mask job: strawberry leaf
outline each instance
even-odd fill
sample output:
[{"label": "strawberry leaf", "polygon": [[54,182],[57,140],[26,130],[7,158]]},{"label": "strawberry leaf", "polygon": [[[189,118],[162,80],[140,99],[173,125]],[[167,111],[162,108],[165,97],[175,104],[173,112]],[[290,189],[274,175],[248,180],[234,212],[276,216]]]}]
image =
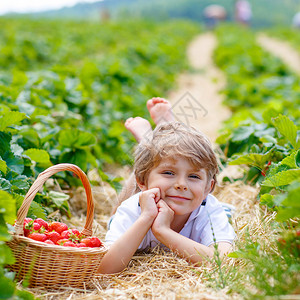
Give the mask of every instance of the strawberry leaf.
[{"label": "strawberry leaf", "polygon": [[5,161],[0,158],[0,171],[5,175],[7,171],[7,166]]},{"label": "strawberry leaf", "polygon": [[282,135],[290,142],[295,149],[297,149],[299,146],[297,142],[297,126],[293,123],[294,122],[287,117],[288,116],[282,115],[281,114],[277,117],[272,119],[274,125],[280,133]]},{"label": "strawberry leaf", "polygon": [[300,177],[300,169],[288,169],[290,170],[283,171],[276,174],[270,177],[265,179],[262,183],[262,185],[271,187],[275,187],[284,186],[289,184]]},{"label": "strawberry leaf", "polygon": [[22,113],[15,111],[10,111],[10,112],[2,116],[0,116],[0,131],[5,131],[7,127],[11,126],[12,125],[17,125],[23,120],[27,118],[25,114],[26,113]]},{"label": "strawberry leaf", "polygon": [[16,217],[16,205],[15,200],[8,192],[0,190],[0,214],[2,214],[4,219],[7,223],[9,223],[13,224],[14,221]]},{"label": "strawberry leaf", "polygon": [[51,164],[50,159],[50,157],[47,151],[40,149],[31,148],[23,152],[23,155],[26,155],[32,159],[30,160],[32,160],[38,163],[45,164]]}]

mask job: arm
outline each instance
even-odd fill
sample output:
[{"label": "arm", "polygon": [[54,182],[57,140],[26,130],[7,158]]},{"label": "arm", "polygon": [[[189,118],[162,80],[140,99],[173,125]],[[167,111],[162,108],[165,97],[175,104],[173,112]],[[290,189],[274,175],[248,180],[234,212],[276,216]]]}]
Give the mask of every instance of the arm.
[{"label": "arm", "polygon": [[[162,199],[158,204],[158,216],[154,221],[152,227],[152,231],[158,240],[170,249],[181,257],[192,263],[196,264],[202,261],[206,258],[213,258],[214,254],[214,245],[206,246],[183,236],[171,229],[171,222],[172,222],[174,213]],[[231,248],[231,244],[226,242],[218,242],[218,248],[220,256],[225,254],[229,252]]]},{"label": "arm", "polygon": [[107,274],[116,273],[122,271],[128,264],[134,254],[138,248],[143,239],[150,228],[158,212],[157,208],[156,203],[159,200],[160,194],[158,187],[150,190],[143,192],[140,196],[141,215],[139,217],[131,227],[115,242],[114,242],[105,255],[102,260],[100,266],[98,270],[99,273]]},{"label": "arm", "polygon": [[[208,247],[199,243],[179,234],[171,229],[160,232],[160,236],[156,236],[156,238],[170,249],[181,257],[194,264],[197,264],[207,258],[213,258],[215,249],[213,244]],[[218,250],[221,257],[231,251],[231,244],[227,242],[220,242],[216,245],[218,245]]]}]

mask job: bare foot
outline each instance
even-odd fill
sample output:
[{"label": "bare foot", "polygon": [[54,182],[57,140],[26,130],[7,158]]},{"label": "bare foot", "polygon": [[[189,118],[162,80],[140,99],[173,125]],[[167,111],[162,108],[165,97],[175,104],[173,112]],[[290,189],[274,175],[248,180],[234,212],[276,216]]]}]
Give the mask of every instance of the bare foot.
[{"label": "bare foot", "polygon": [[125,123],[125,125],[126,129],[130,131],[138,142],[140,142],[142,138],[151,132],[152,132],[152,128],[151,125],[148,120],[144,119],[145,118],[138,117],[132,118],[127,119]]},{"label": "bare foot", "polygon": [[157,97],[155,97],[147,101],[147,107],[149,112],[152,119],[156,125],[163,122],[171,122],[175,120],[174,116],[172,112],[172,108],[170,102],[167,100],[163,98]]}]

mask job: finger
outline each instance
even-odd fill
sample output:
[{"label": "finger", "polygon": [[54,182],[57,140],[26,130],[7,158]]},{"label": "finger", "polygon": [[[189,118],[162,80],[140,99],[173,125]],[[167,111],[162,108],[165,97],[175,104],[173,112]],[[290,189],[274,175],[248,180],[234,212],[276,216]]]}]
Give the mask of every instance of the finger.
[{"label": "finger", "polygon": [[167,209],[168,207],[168,206],[164,200],[160,199],[157,203],[157,207],[160,209]]},{"label": "finger", "polygon": [[154,188],[155,192],[155,198],[154,199],[157,204],[160,199],[161,197],[160,194],[161,196],[160,189],[159,188]]}]

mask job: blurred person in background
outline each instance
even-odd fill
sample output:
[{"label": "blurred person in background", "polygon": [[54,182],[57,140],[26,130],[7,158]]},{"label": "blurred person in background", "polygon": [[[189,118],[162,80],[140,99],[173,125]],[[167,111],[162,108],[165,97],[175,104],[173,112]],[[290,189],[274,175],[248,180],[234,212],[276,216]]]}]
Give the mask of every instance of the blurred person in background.
[{"label": "blurred person in background", "polygon": [[252,12],[250,3],[246,0],[237,0],[235,4],[235,17],[237,22],[246,26],[248,26],[250,23],[252,16]]},{"label": "blurred person in background", "polygon": [[297,12],[299,13],[295,13],[297,14],[293,17],[292,24],[294,28],[300,29],[300,12]]},{"label": "blurred person in background", "polygon": [[226,20],[227,14],[227,13],[224,7],[222,6],[213,4],[206,7],[203,12],[204,18],[205,23],[208,28],[213,28],[221,21],[222,21]]}]

